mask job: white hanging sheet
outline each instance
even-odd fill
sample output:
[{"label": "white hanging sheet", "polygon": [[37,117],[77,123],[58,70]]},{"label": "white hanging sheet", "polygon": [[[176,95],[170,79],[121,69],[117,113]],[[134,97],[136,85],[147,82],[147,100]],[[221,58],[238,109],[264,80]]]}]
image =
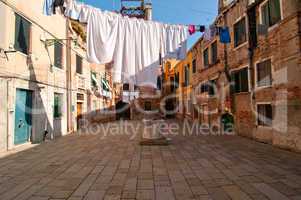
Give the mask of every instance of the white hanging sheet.
[{"label": "white hanging sheet", "polygon": [[79,21],[83,23],[87,23],[87,58],[90,63],[103,64],[113,62],[113,82],[126,83],[132,82],[138,85],[145,85],[146,82],[156,86],[159,66],[159,57],[160,53],[163,58],[168,58],[185,59],[187,49],[188,27],[184,25],[170,25],[141,19],[131,18],[115,13],[101,10],[87,5],[82,4],[78,5],[75,1],[66,5],[66,10],[65,15],[72,18],[71,14],[78,13]]}]

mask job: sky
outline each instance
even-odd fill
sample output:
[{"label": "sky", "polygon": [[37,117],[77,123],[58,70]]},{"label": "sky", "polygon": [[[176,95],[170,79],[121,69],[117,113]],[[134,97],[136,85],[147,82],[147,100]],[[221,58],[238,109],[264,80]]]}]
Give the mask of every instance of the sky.
[{"label": "sky", "polygon": [[[153,8],[153,20],[159,22],[175,24],[183,24],[210,25],[214,20],[217,14],[217,4],[218,0],[152,0]],[[103,10],[120,10],[120,0],[82,0],[84,3],[92,5],[99,8]],[[202,34],[198,33],[189,38],[188,43],[190,48],[194,44],[201,35]]]}]

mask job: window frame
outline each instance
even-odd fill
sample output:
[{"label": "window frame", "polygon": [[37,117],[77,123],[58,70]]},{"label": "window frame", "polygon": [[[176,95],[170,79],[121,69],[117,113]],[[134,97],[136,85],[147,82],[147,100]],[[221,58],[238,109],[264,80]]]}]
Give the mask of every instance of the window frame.
[{"label": "window frame", "polygon": [[[255,71],[254,75],[255,81],[255,88],[256,90],[260,89],[269,88],[273,87],[274,81],[273,82],[274,72],[273,62],[271,61],[273,61],[272,57],[270,57],[268,58],[262,59],[257,61],[256,63],[255,61]],[[271,62],[271,85],[265,86],[259,86],[258,83],[258,70],[257,68],[258,64],[268,61],[269,59]]]},{"label": "window frame", "polygon": [[[64,106],[63,100],[63,96],[64,94],[62,93],[54,92],[54,96],[53,101],[54,99],[53,106],[53,118],[56,119],[61,119],[63,116],[63,104]],[[56,97],[58,97],[58,104],[57,106],[56,103]],[[55,109],[57,109],[56,107],[58,106],[58,110]]]},{"label": "window frame", "polygon": [[[31,50],[32,30],[32,24],[29,20],[22,16],[17,13],[14,13],[15,18],[14,33],[15,34],[14,37],[14,48],[17,52],[27,56],[29,55]],[[27,24],[28,22],[28,42],[26,52],[23,52],[23,49],[21,47],[17,46],[17,42],[16,44],[17,38],[16,39],[17,35],[17,25],[16,27],[17,21],[17,17],[20,17],[20,21],[24,20]]]},{"label": "window frame", "polygon": [[[210,60],[209,52],[209,47],[208,47],[204,49],[202,53],[204,54],[202,54],[203,56],[203,61],[204,69],[205,69],[209,68],[210,62],[209,58]],[[206,58],[208,59],[205,59],[205,51],[207,53]],[[204,61],[207,60],[207,63]]]},{"label": "window frame", "polygon": [[[280,8],[280,20],[276,23],[274,25],[270,25],[269,23],[268,27],[268,31],[273,30],[275,26],[276,28],[283,19],[283,1],[281,0],[279,0]],[[263,24],[263,18],[262,18],[263,16],[262,7],[267,4],[268,4],[270,0],[266,0],[260,4],[259,7],[259,18],[260,24]],[[270,15],[269,13],[269,17],[270,19]]]},{"label": "window frame", "polygon": [[[232,94],[238,94],[249,93],[251,89],[251,81],[250,70],[249,66],[243,66],[238,68],[237,68],[230,71],[231,76],[232,78],[233,73],[237,73],[243,70],[247,70],[248,79],[247,83],[248,81],[248,91],[242,91],[236,92],[235,84],[234,87],[234,93]],[[232,85],[229,87],[233,87]]]},{"label": "window frame", "polygon": [[188,63],[186,66],[185,64],[184,71],[184,75],[185,79],[184,82],[185,87],[188,87],[190,84],[190,66]]},{"label": "window frame", "polygon": [[[76,73],[82,75],[83,75],[83,57],[78,54],[76,54]],[[79,58],[81,62],[81,70],[79,73],[78,68],[78,63],[79,59],[78,61]]]},{"label": "window frame", "polygon": [[[54,57],[53,57],[54,59],[53,66],[59,69],[63,69],[63,45],[60,41],[56,40],[55,40],[53,44]],[[58,66],[57,64],[57,60],[58,58],[56,57],[56,53],[58,46],[60,49],[60,62]]]},{"label": "window frame", "polygon": [[192,61],[192,72],[194,75],[197,71],[197,62],[196,61],[198,60],[194,59]]},{"label": "window frame", "polygon": [[[247,20],[248,20],[246,15],[244,13],[244,15],[240,17],[234,22],[233,26],[233,30],[234,40],[233,38],[234,49],[236,49],[244,45],[248,42],[248,25]],[[235,26],[239,24],[239,23],[244,20],[245,24],[244,29],[245,27],[245,39],[244,41],[240,43],[236,43],[236,37]]]},{"label": "window frame", "polygon": [[95,85],[93,84],[95,81],[95,79],[94,81],[92,77],[94,73],[96,80],[97,78],[97,73],[93,71],[91,71],[90,74],[91,84],[91,88],[97,88],[98,86],[97,81]]},{"label": "window frame", "polygon": [[[211,64],[216,64],[218,61],[218,43],[219,42],[215,41],[211,43],[210,48],[210,56]],[[213,50],[213,45],[216,45],[216,49],[215,54],[216,52],[215,56],[215,60],[213,60],[214,53]]]},{"label": "window frame", "polygon": [[[263,128],[271,128],[273,127],[274,117],[274,111],[275,113],[272,102],[257,102],[256,105],[256,126]],[[259,121],[260,120],[258,115],[259,113],[259,111],[258,106],[262,106],[263,105],[270,105],[271,107],[271,124],[269,125],[264,124],[260,124]]]}]

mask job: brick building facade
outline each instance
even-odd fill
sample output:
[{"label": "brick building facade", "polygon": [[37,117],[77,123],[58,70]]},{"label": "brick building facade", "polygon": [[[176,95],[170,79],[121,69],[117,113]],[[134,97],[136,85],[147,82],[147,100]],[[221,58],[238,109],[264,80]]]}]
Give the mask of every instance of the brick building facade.
[{"label": "brick building facade", "polygon": [[[300,125],[301,115],[300,81],[301,49],[301,2],[297,0],[234,0],[225,2],[220,0],[219,7],[219,14],[213,24],[218,27],[229,27],[232,42],[228,44],[221,43],[218,34],[209,41],[203,37],[193,46],[188,55],[192,54],[194,58],[187,60],[195,60],[197,68],[197,73],[193,73],[191,83],[193,94],[193,99],[189,101],[190,96],[184,95],[183,102],[188,101],[193,108],[193,120],[211,126],[221,126],[222,115],[229,112],[234,116],[234,133],[285,148],[296,150],[301,150],[301,138]],[[186,64],[186,59],[177,65]],[[185,116],[185,112],[180,112],[179,116]],[[183,89],[182,95],[186,93]]]}]

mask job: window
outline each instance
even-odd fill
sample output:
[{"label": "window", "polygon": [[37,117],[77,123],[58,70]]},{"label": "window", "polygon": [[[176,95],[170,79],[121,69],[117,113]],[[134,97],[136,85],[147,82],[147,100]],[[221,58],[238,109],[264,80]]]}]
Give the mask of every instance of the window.
[{"label": "window", "polygon": [[81,56],[77,55],[76,56],[76,73],[81,74],[83,73],[82,67],[83,61]]},{"label": "window", "polygon": [[123,84],[123,91],[129,91],[130,89],[130,87],[128,83],[124,83],[126,84]]},{"label": "window", "polygon": [[209,53],[208,48],[204,50],[203,55],[204,64],[205,68],[207,68],[209,64]]},{"label": "window", "polygon": [[257,74],[256,72],[257,78],[257,87],[267,87],[272,85],[272,74],[271,65],[271,61],[270,59],[263,62],[259,63],[258,63],[256,68]]},{"label": "window", "polygon": [[94,87],[92,88],[97,87],[97,76],[95,72],[91,72],[91,87]]},{"label": "window", "polygon": [[209,91],[209,88],[207,82],[206,83],[202,83],[201,86],[201,90],[200,88],[201,91],[199,92],[204,93],[205,93]]},{"label": "window", "polygon": [[248,72],[248,68],[244,68],[244,69],[239,70],[232,73],[232,77],[231,92],[234,93],[249,92],[249,83]]},{"label": "window", "polygon": [[234,25],[234,43],[235,47],[236,47],[244,43],[245,41],[246,43],[246,22],[245,17],[243,18]]},{"label": "window", "polygon": [[173,92],[174,92],[175,88],[174,81],[175,81],[174,77],[171,77],[170,80],[170,91]]},{"label": "window", "polygon": [[192,62],[193,73],[196,73],[197,69],[196,63],[196,59],[195,58]]},{"label": "window", "polygon": [[31,23],[19,15],[17,13],[15,16],[15,42],[14,47],[16,50],[28,55],[29,51],[30,33],[30,29]]},{"label": "window", "polygon": [[280,0],[269,0],[269,1],[262,5],[261,10],[261,14],[262,24],[269,26],[269,27],[274,25],[278,23],[281,19],[281,15]]},{"label": "window", "polygon": [[151,111],[152,109],[151,103],[152,102],[146,101],[144,105],[146,111]]},{"label": "window", "polygon": [[54,66],[58,68],[62,69],[62,62],[63,60],[62,55],[63,51],[63,47],[61,43],[57,41],[55,41],[54,44]]},{"label": "window", "polygon": [[189,86],[190,80],[189,81],[190,76],[189,71],[190,71],[190,67],[188,64],[185,68],[185,87]]},{"label": "window", "polygon": [[58,118],[62,117],[62,111],[63,99],[63,95],[58,93],[54,93],[54,118]]},{"label": "window", "polygon": [[94,111],[98,109],[98,101],[97,100],[93,100],[93,109]]},{"label": "window", "polygon": [[211,60],[212,64],[218,63],[217,62],[217,42],[214,42],[211,46]]},{"label": "window", "polygon": [[192,112],[193,106],[192,105],[192,101],[191,100],[187,100],[186,103],[186,110],[187,114],[191,114]]},{"label": "window", "polygon": [[178,71],[175,75],[175,84],[174,82],[176,90],[178,87],[179,89],[179,76],[180,76]]},{"label": "window", "polygon": [[272,117],[273,119],[272,105],[270,104],[258,104],[257,107],[257,121],[259,126],[272,126]]},{"label": "window", "polygon": [[162,89],[162,81],[161,76],[158,76],[157,79],[157,89],[160,90]]},{"label": "window", "polygon": [[216,91],[216,80],[210,80],[209,83],[208,89],[208,93],[210,96],[214,96]]},{"label": "window", "polygon": [[211,96],[215,95],[216,87],[216,80],[211,80],[209,81],[208,81],[204,83],[203,82],[200,86],[200,93],[207,93]]}]

